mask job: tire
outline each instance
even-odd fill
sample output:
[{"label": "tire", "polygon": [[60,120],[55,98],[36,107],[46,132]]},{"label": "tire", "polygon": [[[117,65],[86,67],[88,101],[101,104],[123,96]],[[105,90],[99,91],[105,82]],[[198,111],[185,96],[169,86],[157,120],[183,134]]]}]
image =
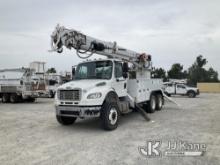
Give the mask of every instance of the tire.
[{"label": "tire", "polygon": [[15,94],[11,94],[10,97],[10,102],[13,103],[17,103],[18,101],[18,96],[15,92]]},{"label": "tire", "polygon": [[102,104],[101,113],[101,127],[102,125],[103,129],[108,130],[113,130],[117,128],[118,126],[118,124],[120,116],[120,112],[118,104],[117,96],[111,95],[108,96],[110,97],[106,98],[106,99],[103,105]]},{"label": "tire", "polygon": [[196,95],[197,94],[193,91],[189,91],[187,94],[189,98],[194,98]]},{"label": "tire", "polygon": [[49,98],[54,98],[55,94],[53,91],[50,91],[49,94]]},{"label": "tire", "polygon": [[29,97],[27,100],[27,102],[30,102],[31,103],[35,102],[36,98]]},{"label": "tire", "polygon": [[10,95],[8,94],[3,94],[2,97],[2,102],[4,103],[8,103],[10,100]]},{"label": "tire", "polygon": [[153,93],[150,97],[150,101],[148,101],[146,107],[146,111],[149,113],[154,113],[156,109],[156,97]]},{"label": "tire", "polygon": [[162,109],[163,105],[163,96],[161,94],[157,94],[156,97],[156,108],[154,109],[158,110],[158,111]]},{"label": "tire", "polygon": [[171,94],[170,94],[166,92],[163,93],[169,97],[171,97]]},{"label": "tire", "polygon": [[69,117],[56,115],[56,118],[58,122],[62,125],[70,125],[74,123],[76,121],[77,117]]}]

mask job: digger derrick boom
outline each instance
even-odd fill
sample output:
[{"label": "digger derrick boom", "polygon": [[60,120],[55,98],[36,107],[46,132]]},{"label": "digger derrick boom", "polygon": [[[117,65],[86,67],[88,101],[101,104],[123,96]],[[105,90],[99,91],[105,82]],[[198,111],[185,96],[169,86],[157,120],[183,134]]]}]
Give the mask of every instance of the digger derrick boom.
[{"label": "digger derrick boom", "polygon": [[[134,51],[126,49],[122,47],[118,46],[116,42],[108,42],[97,39],[86,35],[80,32],[73,29],[68,29],[63,26],[61,26],[57,25],[54,31],[51,36],[51,45],[52,51],[55,51],[59,53],[62,53],[63,49],[64,46],[69,49],[75,48],[77,55],[81,58],[88,58],[94,53],[101,55],[107,56],[109,58],[115,58],[135,64],[139,68],[149,68],[150,66],[151,56],[144,53],[138,53]],[[83,56],[80,54],[87,54],[87,56]]]}]

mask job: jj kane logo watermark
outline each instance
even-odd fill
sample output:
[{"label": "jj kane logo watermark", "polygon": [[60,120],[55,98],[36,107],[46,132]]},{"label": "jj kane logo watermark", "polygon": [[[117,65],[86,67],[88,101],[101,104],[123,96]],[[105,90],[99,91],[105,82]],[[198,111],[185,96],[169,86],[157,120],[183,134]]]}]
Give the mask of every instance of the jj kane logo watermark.
[{"label": "jj kane logo watermark", "polygon": [[[147,141],[145,146],[139,146],[138,149],[140,154],[145,157],[152,157],[171,156],[203,156],[206,150],[206,144],[202,143],[192,143],[185,141],[178,140],[174,141],[169,141],[163,144],[161,140],[150,140],[148,141]],[[162,147],[163,145],[163,149]]]}]

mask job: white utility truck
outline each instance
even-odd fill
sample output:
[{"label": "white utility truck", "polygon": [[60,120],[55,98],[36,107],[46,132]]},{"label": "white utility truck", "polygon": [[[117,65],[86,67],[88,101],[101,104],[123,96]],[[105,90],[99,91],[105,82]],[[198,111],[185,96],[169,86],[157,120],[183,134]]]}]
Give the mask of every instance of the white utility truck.
[{"label": "white utility truck", "polygon": [[152,67],[151,56],[144,53],[138,53],[118,46],[116,42],[105,42],[83,34],[80,32],[73,29],[68,29],[62,26],[57,25],[51,37],[51,44],[52,50],[61,53],[63,50],[63,46],[70,49],[72,48],[76,49],[76,54],[81,58],[88,58],[94,53],[108,57],[105,59],[94,60],[90,61],[88,60],[77,65],[76,70],[72,72],[75,73],[75,79],[58,87],[55,97],[56,117],[58,122],[64,125],[73,124],[77,118],[94,117],[100,117],[103,129],[112,130],[117,128],[120,115],[128,113],[136,109],[140,111],[145,118],[147,118],[145,111],[152,113],[156,110],[161,110],[164,102],[161,88],[162,81],[151,79],[151,69]]},{"label": "white utility truck", "polygon": [[32,76],[33,70],[32,70],[29,68],[18,68],[16,69],[4,69],[0,70],[0,98],[2,98],[2,102],[4,103],[8,102],[15,103],[19,101],[23,101],[25,100],[30,102],[34,102],[36,97],[38,97],[38,92],[35,87],[36,85],[34,81],[33,83]]},{"label": "white utility truck", "polygon": [[175,81],[171,82],[167,82],[163,83],[163,87],[164,91],[165,94],[170,97],[172,95],[180,95],[187,96],[191,98],[197,97],[195,96],[200,94],[200,93],[198,88],[188,86],[184,83],[179,82]]}]

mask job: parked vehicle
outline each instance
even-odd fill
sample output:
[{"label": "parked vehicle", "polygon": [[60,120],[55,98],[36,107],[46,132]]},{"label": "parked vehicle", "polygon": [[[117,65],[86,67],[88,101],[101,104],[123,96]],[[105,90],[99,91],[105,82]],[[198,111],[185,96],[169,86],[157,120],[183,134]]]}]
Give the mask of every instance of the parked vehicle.
[{"label": "parked vehicle", "polygon": [[6,69],[0,70],[0,98],[2,98],[2,102],[5,103],[9,102],[14,103],[18,102],[19,101],[23,101],[25,100],[30,102],[34,102],[36,98],[37,96],[38,98],[38,93],[37,86],[41,84],[37,83],[33,81],[32,76],[32,72],[34,71],[29,68],[19,68],[17,69]]},{"label": "parked vehicle", "polygon": [[190,87],[183,83],[173,82],[165,82],[163,85],[164,93],[169,96],[174,95],[184,95],[182,96],[186,95],[191,98],[193,98],[200,94],[199,89],[194,87]]},{"label": "parked vehicle", "polygon": [[[99,40],[85,35],[77,31],[57,26],[52,36],[52,50],[61,53],[63,49],[62,47],[65,46],[70,49],[73,48],[77,50],[77,55],[82,58],[88,58],[94,53],[109,57],[106,59],[92,60],[83,62],[77,65],[76,69],[71,72],[75,74],[75,79],[72,81],[59,86],[55,98],[56,116],[58,123],[65,125],[73,124],[77,118],[94,117],[100,117],[103,128],[107,130],[112,130],[117,128],[120,116],[137,109],[146,116],[145,110],[148,112],[152,113],[156,110],[161,110],[163,105],[163,93],[161,89],[161,81],[157,80],[151,79],[151,56],[144,53],[139,53],[117,46],[116,42],[112,43]],[[85,53],[87,52],[91,54],[86,57],[82,57],[81,53]]]}]

